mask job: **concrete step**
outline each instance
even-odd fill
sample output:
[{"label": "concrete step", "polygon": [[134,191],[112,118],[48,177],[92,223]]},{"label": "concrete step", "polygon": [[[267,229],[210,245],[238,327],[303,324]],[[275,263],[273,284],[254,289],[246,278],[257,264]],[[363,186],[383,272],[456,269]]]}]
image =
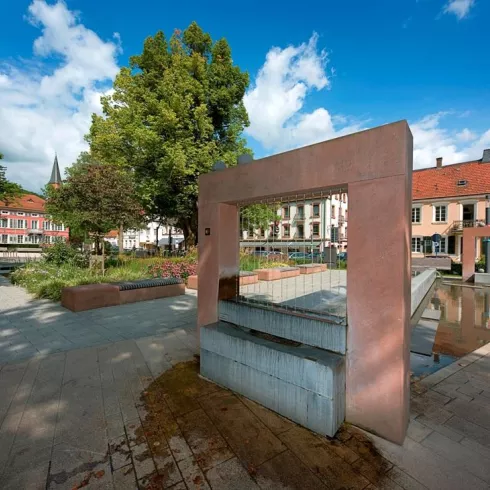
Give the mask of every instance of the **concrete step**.
[{"label": "concrete step", "polygon": [[239,393],[316,432],[324,435],[333,436],[345,418],[345,357],[310,346],[285,344],[255,335],[247,329],[238,327],[226,322],[220,322],[201,328],[201,374],[208,379]]},{"label": "concrete step", "polygon": [[320,316],[304,315],[287,310],[281,311],[234,301],[219,301],[219,319],[239,326],[264,332],[278,337],[295,341],[311,346],[341,354],[346,354],[346,326],[330,322]]}]

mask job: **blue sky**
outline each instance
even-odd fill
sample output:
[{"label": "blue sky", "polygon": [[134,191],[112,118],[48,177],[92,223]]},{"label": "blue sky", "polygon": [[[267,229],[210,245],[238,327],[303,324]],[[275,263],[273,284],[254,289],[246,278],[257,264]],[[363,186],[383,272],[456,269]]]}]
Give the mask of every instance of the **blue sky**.
[{"label": "blue sky", "polygon": [[9,176],[34,189],[48,178],[55,150],[63,167],[69,165],[84,146],[83,137],[90,123],[90,113],[99,110],[98,97],[108,88],[119,67],[126,64],[129,56],[140,52],[144,38],[162,29],[169,36],[175,28],[183,29],[194,19],[215,39],[226,37],[231,45],[234,61],[251,75],[251,85],[245,100],[252,122],[246,136],[257,157],[400,119],[408,119],[415,139],[414,163],[418,168],[434,164],[435,156],[443,156],[446,163],[481,157],[482,148],[490,146],[490,42],[485,34],[490,16],[490,2],[482,0],[313,1],[303,5],[285,1],[249,1],[237,7],[231,2],[188,2],[108,0],[68,0],[64,3],[41,0],[18,0],[1,3],[0,62],[0,149],[5,155]]}]

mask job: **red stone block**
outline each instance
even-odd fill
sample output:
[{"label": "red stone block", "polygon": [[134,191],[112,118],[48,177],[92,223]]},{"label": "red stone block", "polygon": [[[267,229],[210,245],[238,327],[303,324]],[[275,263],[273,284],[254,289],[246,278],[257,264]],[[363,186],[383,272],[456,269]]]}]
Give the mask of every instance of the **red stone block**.
[{"label": "red stone block", "polygon": [[115,285],[107,284],[93,284],[63,288],[62,293],[61,305],[72,311],[76,312],[105,307],[118,305],[120,304],[119,287]]}]

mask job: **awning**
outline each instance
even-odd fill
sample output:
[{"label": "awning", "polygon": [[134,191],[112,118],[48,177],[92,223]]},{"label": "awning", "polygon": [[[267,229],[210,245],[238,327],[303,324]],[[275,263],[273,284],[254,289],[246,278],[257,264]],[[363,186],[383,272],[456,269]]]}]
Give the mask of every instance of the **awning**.
[{"label": "awning", "polygon": [[[184,237],[182,237],[172,236],[172,243],[173,245],[177,245],[184,241]],[[168,237],[164,237],[158,240],[160,241],[158,242],[159,246],[161,246],[168,245],[169,241],[169,239]]]}]

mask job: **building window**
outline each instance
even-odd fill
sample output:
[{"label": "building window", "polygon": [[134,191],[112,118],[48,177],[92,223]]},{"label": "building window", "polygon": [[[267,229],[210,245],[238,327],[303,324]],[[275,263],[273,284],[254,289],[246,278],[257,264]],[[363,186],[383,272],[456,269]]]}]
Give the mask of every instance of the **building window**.
[{"label": "building window", "polygon": [[39,217],[39,214],[35,213],[31,213],[31,217]]},{"label": "building window", "polygon": [[36,220],[31,220],[31,229],[38,229],[38,221]]},{"label": "building window", "polygon": [[22,244],[23,242],[23,237],[24,239],[23,235],[17,235],[17,243]]},{"label": "building window", "polygon": [[304,226],[302,225],[298,225],[297,228],[297,237],[300,238],[304,238]]},{"label": "building window", "polygon": [[320,224],[318,223],[313,223],[313,227],[312,229],[314,238],[315,237],[319,237],[320,233]]},{"label": "building window", "polygon": [[304,206],[302,205],[297,207],[297,218],[300,219],[304,219]]},{"label": "building window", "polygon": [[412,252],[417,253],[422,253],[423,247],[423,238],[421,237],[412,237],[411,248]]},{"label": "building window", "polygon": [[447,237],[441,237],[441,242],[440,240],[438,248],[436,247],[437,252],[440,253],[447,253]]},{"label": "building window", "polygon": [[0,228],[7,228],[8,226],[8,219],[3,218],[1,219],[0,220]]},{"label": "building window", "polygon": [[413,207],[412,210],[412,223],[415,224],[420,224],[421,222],[421,208],[419,207]]},{"label": "building window", "polygon": [[434,221],[437,222],[442,223],[447,221],[447,206],[443,205],[439,205],[441,206],[434,206]]},{"label": "building window", "polygon": [[312,211],[313,217],[319,217],[320,215],[320,205],[318,204],[313,204],[312,207]]},{"label": "building window", "polygon": [[290,217],[290,208],[289,206],[285,206],[282,208],[283,214],[283,219],[289,219]]},{"label": "building window", "polygon": [[283,225],[283,235],[284,237],[289,238],[290,236],[290,226],[288,225]]},{"label": "building window", "polygon": [[15,229],[23,229],[27,228],[27,220],[25,220],[19,219],[21,220],[15,219],[11,219],[10,222],[10,228]]},{"label": "building window", "polygon": [[25,216],[25,213],[23,212],[17,212],[16,214],[19,216]]},{"label": "building window", "polygon": [[259,227],[259,237],[264,238],[265,236],[265,230],[262,226],[260,229]]},{"label": "building window", "polygon": [[339,239],[339,228],[337,227],[333,227],[331,228],[330,237],[330,241],[334,243],[338,243]]},{"label": "building window", "polygon": [[2,235],[1,236],[1,243],[4,244],[8,243],[8,235],[4,234]]},{"label": "building window", "polygon": [[1,214],[6,215],[10,214],[8,213],[10,212],[2,210],[1,213]]},{"label": "building window", "polygon": [[336,215],[336,209],[335,205],[332,205],[331,208],[331,218],[334,219],[335,219]]}]

